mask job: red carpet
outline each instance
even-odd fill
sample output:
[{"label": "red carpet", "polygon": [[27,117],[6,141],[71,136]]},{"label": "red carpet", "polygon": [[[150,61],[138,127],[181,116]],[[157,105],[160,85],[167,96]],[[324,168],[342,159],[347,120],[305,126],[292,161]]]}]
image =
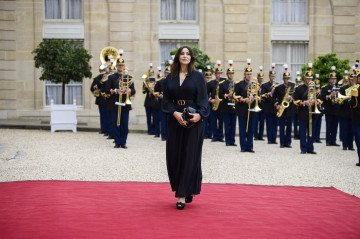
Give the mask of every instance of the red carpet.
[{"label": "red carpet", "polygon": [[356,238],[360,238],[360,199],[332,188],[283,187],[225,184],[203,184],[202,195],[196,196],[192,204],[187,204],[184,211],[175,210],[175,199],[168,183],[137,183],[50,181],[30,181],[22,182],[0,183],[0,238],[162,238]]}]

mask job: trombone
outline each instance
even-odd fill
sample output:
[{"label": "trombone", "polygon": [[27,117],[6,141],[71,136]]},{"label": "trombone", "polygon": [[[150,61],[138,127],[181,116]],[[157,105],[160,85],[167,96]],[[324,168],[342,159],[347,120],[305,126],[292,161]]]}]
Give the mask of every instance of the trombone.
[{"label": "trombone", "polygon": [[[261,109],[258,105],[259,98],[258,93],[259,89],[259,85],[257,81],[257,78],[252,78],[250,82],[249,83],[250,85],[247,90],[247,95],[249,99],[248,106],[248,112],[247,121],[246,134],[248,131],[248,126],[249,122],[250,112],[257,112],[261,111]],[[250,100],[251,96],[255,99],[255,104],[254,108],[251,108],[252,101]]]},{"label": "trombone", "polygon": [[122,74],[121,80],[119,80],[119,89],[121,90],[125,90],[126,94],[125,102],[122,102],[122,93],[119,93],[119,101],[114,104],[118,105],[118,111],[117,126],[120,126],[121,112],[121,107],[124,106],[128,105],[132,105],[132,103],[130,100],[129,89],[131,85],[133,82],[133,80],[129,80],[129,75],[127,70],[126,69],[123,73],[127,73],[125,79],[126,77],[126,82],[124,82],[124,74]]},{"label": "trombone", "polygon": [[312,106],[310,103],[309,110],[309,137],[312,137],[312,115],[314,114],[318,114],[322,113],[318,110],[317,103],[317,94],[316,87],[314,81],[310,81],[309,83],[308,90],[308,100],[309,102],[314,101],[314,110],[312,110]]}]

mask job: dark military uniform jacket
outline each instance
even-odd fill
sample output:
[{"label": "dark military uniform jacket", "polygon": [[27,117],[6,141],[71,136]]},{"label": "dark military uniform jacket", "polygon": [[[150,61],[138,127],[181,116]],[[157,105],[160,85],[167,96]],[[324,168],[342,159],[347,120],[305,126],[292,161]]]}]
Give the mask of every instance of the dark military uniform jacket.
[{"label": "dark military uniform jacket", "polygon": [[[236,113],[235,110],[235,102],[232,101],[232,98],[225,98],[225,94],[229,94],[230,88],[233,87],[233,93],[234,91],[236,82],[234,81],[231,82],[227,80],[226,81],[220,82],[219,89],[219,98],[222,99],[219,106],[219,111],[225,113]],[[233,86],[229,85],[232,84]]]},{"label": "dark military uniform jacket", "polygon": [[219,80],[218,82],[215,78],[214,80],[209,81],[207,84],[208,97],[212,99],[215,99],[217,86],[219,85]]},{"label": "dark military uniform jacket", "polygon": [[152,94],[151,93],[149,89],[145,86],[145,83],[143,83],[143,89],[142,93],[145,94],[146,94],[145,100],[144,102],[144,106],[147,107],[152,107],[153,102],[155,99],[154,95]]},{"label": "dark military uniform jacket", "polygon": [[352,96],[350,101],[349,103],[351,107],[351,115],[353,124],[357,126],[360,125],[360,88],[358,83],[357,87],[358,95],[357,97]]},{"label": "dark military uniform jacket", "polygon": [[332,102],[332,99],[326,99],[326,96],[330,95],[333,87],[329,84],[330,85],[327,85],[321,90],[320,99],[323,101],[324,113],[330,115],[338,115],[340,109],[339,104],[335,103]]},{"label": "dark military uniform jacket", "polygon": [[[309,120],[309,107],[305,105],[304,101],[307,101],[308,99],[308,86],[304,84],[299,86],[295,89],[295,92],[293,96],[293,101],[301,100],[299,101],[303,104],[298,106],[298,119],[301,120]],[[312,119],[316,119],[318,117],[316,114],[312,114]],[[311,108],[312,112],[314,112],[315,106],[312,106]]]},{"label": "dark military uniform jacket", "polygon": [[[130,75],[126,75],[122,76],[122,75],[118,73],[115,73],[110,76],[109,77],[106,83],[105,90],[107,94],[111,94],[110,90],[119,89],[119,83],[123,77],[124,82],[130,81],[132,80],[132,76]],[[117,110],[119,106],[114,103],[119,102],[119,94],[113,93],[108,100],[107,108],[110,110]],[[133,82],[132,82],[129,88],[132,92],[128,95],[130,96],[134,96],[136,92],[135,89]],[[124,105],[126,106],[121,106],[123,111],[124,110],[128,110],[127,111],[132,109],[131,105]],[[122,101],[120,102],[125,102],[126,98],[126,93],[125,93],[123,94],[122,95]]]},{"label": "dark military uniform jacket", "polygon": [[[286,88],[285,84],[282,84],[275,88],[274,92],[273,97],[277,105],[281,105],[281,104],[283,100],[287,89]],[[289,100],[289,107],[285,109],[282,115],[282,116],[287,117],[291,117],[294,115],[295,111],[295,107],[291,100],[290,102]],[[288,82],[287,87],[291,87],[290,92],[291,93],[295,87],[295,84],[291,82]]]},{"label": "dark military uniform jacket", "polygon": [[[94,78],[92,83],[91,86],[90,90],[93,92],[95,90],[94,88],[95,84],[100,91],[101,92],[105,92],[105,83],[100,83],[100,81],[102,78],[104,74],[99,74],[98,76]],[[95,104],[100,105],[104,105],[105,103],[105,99],[100,93],[100,96],[98,97],[96,97]]]},{"label": "dark military uniform jacket", "polygon": [[[153,109],[160,110],[161,108],[162,99],[161,99],[157,97],[153,97],[151,102],[151,105]],[[158,92],[159,94],[163,94],[162,87],[163,89],[162,84],[164,80],[164,78],[161,79],[157,81],[156,82],[154,88],[154,92]]]},{"label": "dark military uniform jacket", "polygon": [[[261,108],[264,113],[273,113],[275,112],[274,105],[275,101],[273,97],[269,96],[268,98],[264,97],[262,97],[262,108]],[[266,93],[270,93],[272,89],[272,85],[274,85],[269,81],[261,85],[261,93],[262,95]]]},{"label": "dark military uniform jacket", "polygon": [[216,79],[209,81],[207,84],[208,97],[212,99],[215,99],[216,91],[216,89],[219,83]]},{"label": "dark military uniform jacket", "polygon": [[[248,88],[251,85],[244,80],[242,80],[235,85],[235,92],[236,96],[241,96],[243,99],[248,98]],[[240,101],[236,103],[236,112],[238,116],[243,117],[247,117],[249,112],[249,103],[247,103],[244,101]],[[254,108],[255,106],[255,101],[250,104],[250,108]],[[254,112],[250,112],[250,116],[248,117],[254,117],[255,113]]]}]

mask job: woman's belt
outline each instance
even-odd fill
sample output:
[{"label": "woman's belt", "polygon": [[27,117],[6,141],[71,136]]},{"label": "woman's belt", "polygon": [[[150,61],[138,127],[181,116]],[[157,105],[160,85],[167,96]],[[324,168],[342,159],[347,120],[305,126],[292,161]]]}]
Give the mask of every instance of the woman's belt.
[{"label": "woman's belt", "polygon": [[173,103],[177,105],[182,106],[192,105],[194,102],[193,100],[173,100]]},{"label": "woman's belt", "polygon": [[196,103],[192,100],[173,100],[174,106],[175,104],[176,111],[181,112],[183,112],[185,108],[187,108],[189,106],[195,109],[197,109]]}]

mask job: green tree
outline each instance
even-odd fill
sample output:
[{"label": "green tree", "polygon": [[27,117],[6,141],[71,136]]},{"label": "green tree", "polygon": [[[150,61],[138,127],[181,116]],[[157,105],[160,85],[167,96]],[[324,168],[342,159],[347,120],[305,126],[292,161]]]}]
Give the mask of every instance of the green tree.
[{"label": "green tree", "polygon": [[[194,52],[195,60],[196,58],[194,66],[197,70],[201,69],[203,73],[204,72],[207,71],[207,65],[210,65],[211,67],[211,72],[214,73],[214,69],[215,63],[210,61],[210,60],[209,56],[197,47],[195,46],[191,46],[189,44],[189,47],[191,47]],[[177,48],[170,51],[170,56],[173,55],[175,55],[179,48]],[[165,61],[165,65],[168,65],[168,61]]]},{"label": "green tree", "polygon": [[[312,70],[315,77],[315,74],[319,74],[321,87],[322,86],[328,84],[329,75],[332,71],[331,67],[334,66],[336,67],[336,71],[337,81],[342,80],[345,74],[344,71],[347,70],[349,71],[351,68],[349,65],[349,59],[343,60],[341,60],[336,57],[336,53],[331,53],[321,56],[319,56],[314,62],[312,66]],[[304,77],[304,73],[308,70],[308,64],[304,65],[306,66],[303,66],[301,70],[302,70],[301,77]]]},{"label": "green tree", "polygon": [[92,57],[83,46],[72,41],[55,39],[44,39],[32,52],[34,55],[35,67],[43,69],[40,79],[42,81],[49,81],[53,83],[62,83],[62,104],[65,104],[65,85],[71,81],[80,82],[85,78],[91,78],[92,74],[89,62]]}]

